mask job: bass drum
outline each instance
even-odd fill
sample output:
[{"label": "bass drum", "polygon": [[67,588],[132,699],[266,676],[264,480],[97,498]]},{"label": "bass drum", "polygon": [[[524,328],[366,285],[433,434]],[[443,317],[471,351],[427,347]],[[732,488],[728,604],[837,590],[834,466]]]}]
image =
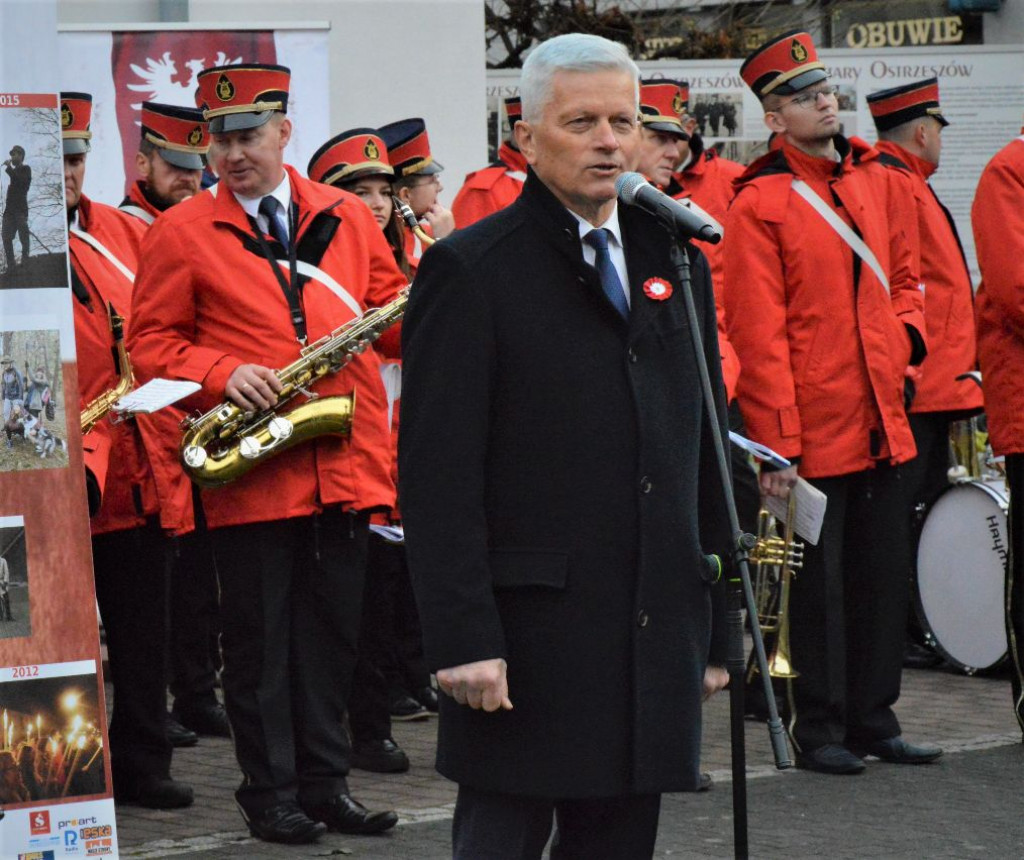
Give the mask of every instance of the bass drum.
[{"label": "bass drum", "polygon": [[1008,652],[1004,610],[1005,568],[1008,556],[1007,497],[1003,480],[964,482],[948,487],[927,512],[918,544],[916,574],[916,608],[926,639],[946,661],[967,674],[996,667],[1005,660]]}]

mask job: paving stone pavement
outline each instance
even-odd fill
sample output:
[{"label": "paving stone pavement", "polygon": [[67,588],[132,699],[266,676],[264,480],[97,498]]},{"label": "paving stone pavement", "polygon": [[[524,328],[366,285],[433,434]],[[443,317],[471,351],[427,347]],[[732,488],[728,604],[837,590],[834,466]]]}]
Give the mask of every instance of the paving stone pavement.
[{"label": "paving stone pavement", "polygon": [[[1009,684],[1005,677],[968,677],[951,672],[906,670],[898,711],[907,739],[940,743],[948,752],[937,764],[919,767],[895,766],[873,761],[862,776],[840,777],[774,769],[765,725],[746,722],[750,857],[768,858],[892,858],[898,860],[973,858],[1016,860],[1024,857],[1024,746],[1009,704]],[[239,779],[229,740],[204,738],[196,748],[175,751],[173,775],[194,784],[197,800],[191,810],[163,812],[119,806],[117,818],[121,856],[129,858],[309,858],[338,857],[437,860],[450,857],[450,819],[456,790],[432,768],[436,719],[423,722],[394,724],[395,737],[413,761],[408,774],[383,776],[354,771],[349,781],[354,796],[372,809],[397,808],[402,820],[392,833],[376,837],[347,837],[331,833],[314,846],[292,847],[264,844],[247,836],[231,795]],[[718,695],[705,708],[703,764],[714,775],[716,787],[709,793],[665,797],[656,856],[687,858],[733,857],[728,698]]]}]

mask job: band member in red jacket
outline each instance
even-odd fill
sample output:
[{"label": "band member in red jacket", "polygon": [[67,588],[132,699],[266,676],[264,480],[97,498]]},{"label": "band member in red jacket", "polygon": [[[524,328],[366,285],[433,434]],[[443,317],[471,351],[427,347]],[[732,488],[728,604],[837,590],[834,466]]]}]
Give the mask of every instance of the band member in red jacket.
[{"label": "band member in red jacket", "polygon": [[1024,226],[1021,219],[1024,208],[1024,133],[997,153],[982,172],[972,207],[972,223],[982,280],[977,295],[977,325],[978,351],[986,392],[986,408],[991,444],[996,455],[1005,455],[1010,501],[1009,521],[1011,546],[1006,589],[1007,627],[1010,648],[1013,707],[1020,726],[1024,732],[1024,521],[1020,500],[1024,498],[1024,381],[1019,373],[1024,355]]},{"label": "band member in red jacket", "polygon": [[[940,108],[938,79],[932,78],[873,93],[866,98],[879,136],[880,161],[910,178],[913,215],[917,223],[911,231],[919,237],[913,246],[924,296],[929,355],[919,369],[908,369],[914,391],[908,415],[919,455],[905,467],[906,494],[912,523],[948,484],[950,422],[980,412],[983,402],[981,390],[971,379],[957,379],[977,366],[971,277],[953,218],[927,181],[939,166],[943,129],[948,123]],[[908,643],[908,659],[931,666],[939,659],[924,649]]]},{"label": "band member in red jacket", "polygon": [[143,101],[141,112],[141,135],[135,164],[140,177],[133,184],[118,208],[142,220],[148,226],[164,210],[197,194],[201,189],[201,179],[209,144],[208,126],[201,112],[195,109]]},{"label": "band member in red jacket", "polygon": [[[192,804],[192,788],[169,777],[172,748],[165,734],[165,678],[162,670],[166,645],[167,546],[159,522],[160,509],[155,478],[142,436],[153,427],[140,418],[114,423],[106,422],[85,436],[86,464],[92,467],[92,486],[100,496],[99,508],[91,520],[93,558],[97,598],[106,633],[114,702],[109,734],[115,800],[155,808],[173,808]],[[112,360],[114,343],[112,313],[123,317],[125,331],[130,327],[131,294],[143,227],[137,219],[89,199],[82,193],[87,154],[90,150],[92,97],[84,93],[61,93],[65,194],[70,236],[71,273],[81,408],[117,385],[122,372]]]},{"label": "band member in red jacket", "polygon": [[[173,713],[168,717],[167,733],[174,746],[194,746],[200,734],[230,737],[228,718],[216,695],[216,670],[220,663],[218,642],[218,599],[215,566],[198,495],[182,469],[177,452],[161,447],[150,454],[163,460],[157,475],[169,477],[169,486],[158,488],[165,520],[176,518],[172,555],[170,612],[170,688],[174,698]],[[142,105],[139,149],[135,157],[139,176],[118,208],[150,226],[161,212],[199,193],[209,142],[208,126],[200,110],[145,101]],[[154,414],[153,419],[165,434],[174,436],[185,413],[171,406]]]},{"label": "band member in red jacket", "polygon": [[[342,723],[355,658],[370,511],[394,504],[386,400],[375,356],[360,353],[342,371],[322,377],[314,386],[320,397],[358,395],[349,439],[321,434],[261,462],[237,480],[201,494],[215,550],[221,593],[224,694],[243,782],[235,795],[252,833],[265,841],[311,843],[328,828],[345,833],[378,833],[397,822],[394,812],[370,813],[348,794],[349,747]],[[136,298],[132,350],[140,376],[192,380],[203,385],[192,405],[207,410],[227,400],[249,412],[274,408],[283,385],[275,371],[297,361],[304,344],[312,344],[370,307],[383,306],[406,283],[370,210],[355,196],[309,181],[282,160],[293,129],[286,112],[291,73],[283,66],[246,64],[206,69],[198,80],[211,135],[210,163],[221,179],[215,186],[161,214],[146,236]]]},{"label": "band member in red jacket", "polygon": [[829,497],[819,544],[807,547],[805,567],[791,589],[792,661],[800,675],[793,682],[792,734],[799,766],[828,773],[858,773],[866,767],[861,756],[871,754],[892,762],[928,762],[942,751],[906,743],[892,707],[899,695],[909,582],[903,574],[908,529],[898,467],[916,454],[904,407],[904,370],[925,358],[923,303],[905,234],[895,216],[897,185],[870,145],[840,136],[836,93],[808,33],[792,31],[768,42],[747,59],[739,72],[763,104],[766,126],[780,137],[782,145],[751,165],[742,178],[724,226],[733,240],[724,258],[726,322],[742,366],[737,395],[750,436],[793,461],[793,466],[760,475],[763,492],[785,498],[800,474]]},{"label": "band member in red jacket", "polygon": [[506,119],[503,128],[507,125],[509,138],[502,141],[497,154],[497,160],[487,167],[467,175],[464,184],[456,196],[451,209],[457,228],[462,229],[507,206],[516,200],[521,192],[526,178],[527,164],[515,142],[514,129],[522,114],[520,97],[512,97],[502,100]]},{"label": "band member in red jacket", "polygon": [[[457,227],[452,213],[439,202],[438,198],[443,189],[440,178],[443,166],[433,158],[425,123],[418,117],[393,122],[379,128],[378,131],[388,150],[390,162],[395,172],[394,186],[396,197],[410,208],[419,223],[419,229],[435,241],[448,235]],[[424,242],[408,223],[405,227],[405,251],[410,267],[414,273],[425,250]]]},{"label": "band member in red jacket", "polygon": [[664,190],[672,180],[673,170],[677,158],[676,143],[686,137],[680,117],[684,107],[683,83],[668,79],[657,78],[653,79],[642,79],[640,83],[640,102],[641,136],[637,169],[653,184]]}]

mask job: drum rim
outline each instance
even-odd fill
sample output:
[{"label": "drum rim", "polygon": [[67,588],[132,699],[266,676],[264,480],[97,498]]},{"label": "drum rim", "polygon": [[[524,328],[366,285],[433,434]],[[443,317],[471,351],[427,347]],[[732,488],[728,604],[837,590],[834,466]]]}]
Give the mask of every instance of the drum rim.
[{"label": "drum rim", "polygon": [[[1006,650],[993,662],[985,666],[970,666],[954,656],[943,647],[927,617],[922,600],[919,585],[919,567],[921,542],[928,517],[939,501],[954,490],[967,487],[985,492],[997,503],[1005,515],[1008,511],[1008,497],[1005,491],[1005,481],[1001,479],[985,480],[970,479],[958,481],[943,489],[929,504],[920,522],[915,549],[912,584],[912,600],[916,616],[928,645],[938,653],[944,661],[954,668],[969,676],[998,669],[1009,659],[1009,642]],[[1001,492],[991,485],[1000,482],[1004,488]],[[1007,538],[1009,526],[1007,520]]]}]

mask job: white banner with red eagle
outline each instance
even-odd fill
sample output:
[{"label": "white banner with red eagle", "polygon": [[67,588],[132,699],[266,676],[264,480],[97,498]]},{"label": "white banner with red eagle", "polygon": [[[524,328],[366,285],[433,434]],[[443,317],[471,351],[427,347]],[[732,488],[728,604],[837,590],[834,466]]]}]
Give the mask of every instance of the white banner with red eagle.
[{"label": "white banner with red eagle", "polygon": [[141,31],[62,30],[58,35],[62,89],[93,94],[92,149],[87,162],[89,197],[116,206],[135,177],[135,156],[140,138],[139,114],[143,100],[194,108],[197,76],[204,68],[246,62],[274,63],[290,67],[292,74],[288,113],[296,122],[284,159],[303,173],[312,154],[330,136],[328,31],[324,29],[224,30],[208,29],[158,29]]}]

